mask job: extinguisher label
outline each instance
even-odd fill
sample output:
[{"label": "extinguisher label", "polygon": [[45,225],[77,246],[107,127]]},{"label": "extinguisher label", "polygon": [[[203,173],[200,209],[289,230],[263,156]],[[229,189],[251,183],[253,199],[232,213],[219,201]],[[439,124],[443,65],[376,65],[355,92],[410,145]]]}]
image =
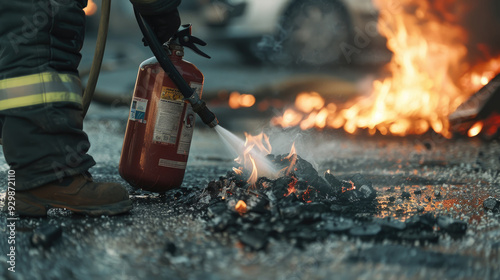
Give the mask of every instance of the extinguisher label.
[{"label": "extinguisher label", "polygon": [[165,144],[175,144],[177,141],[177,136],[181,122],[182,113],[185,105],[185,101],[176,101],[170,100],[160,99],[158,103],[156,123],[154,128],[153,141]]},{"label": "extinguisher label", "polygon": [[159,97],[163,100],[183,100],[183,96],[179,89],[175,88],[165,87],[166,86],[162,87],[161,97]]},{"label": "extinguisher label", "polygon": [[164,167],[180,169],[186,169],[187,163],[187,162],[174,161],[160,158],[159,161],[158,165]]},{"label": "extinguisher label", "polygon": [[[190,104],[188,104],[186,112],[181,129],[179,143],[177,151],[177,154],[188,155],[189,153],[192,138],[194,130],[195,118],[195,114]],[[190,87],[194,89],[196,94],[199,96],[201,95],[202,87],[201,83],[190,82]]]},{"label": "extinguisher label", "polygon": [[134,97],[132,101],[129,117],[129,120],[141,122],[139,123],[146,123],[145,119],[145,115],[147,106],[148,100],[142,98]]}]

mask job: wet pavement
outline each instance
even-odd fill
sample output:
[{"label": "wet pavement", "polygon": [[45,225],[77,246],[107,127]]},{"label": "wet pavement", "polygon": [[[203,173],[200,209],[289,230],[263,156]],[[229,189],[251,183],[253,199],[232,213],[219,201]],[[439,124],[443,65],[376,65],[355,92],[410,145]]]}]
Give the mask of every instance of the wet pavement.
[{"label": "wet pavement", "polygon": [[[416,214],[431,213],[465,221],[468,226],[465,235],[457,239],[443,234],[436,243],[381,240],[363,240],[340,234],[309,243],[301,248],[295,245],[297,240],[280,240],[271,238],[265,250],[252,251],[240,243],[238,237],[227,232],[214,232],[209,228],[199,200],[201,190],[235,166],[234,157],[215,132],[198,124],[194,135],[188,167],[181,191],[190,195],[189,199],[179,197],[177,191],[161,195],[132,189],[118,174],[118,164],[128,113],[128,105],[115,104],[111,106],[93,104],[84,125],[92,144],[90,152],[98,163],[91,171],[96,181],[111,181],[123,183],[131,194],[134,208],[129,214],[112,217],[91,217],[76,215],[64,210],[51,210],[47,218],[20,218],[16,223],[15,273],[8,271],[8,233],[6,213],[0,215],[1,278],[10,279],[297,279],[500,279],[500,213],[485,210],[483,203],[489,196],[500,199],[500,142],[458,138],[450,140],[431,133],[422,136],[396,137],[369,136],[362,133],[352,136],[340,131],[300,131],[296,129],[283,130],[269,126],[269,115],[254,115],[244,110],[231,111],[223,106],[214,107],[222,125],[240,136],[246,131],[255,134],[263,130],[270,136],[274,154],[288,153],[294,141],[299,155],[311,163],[320,175],[329,170],[340,178],[360,173],[370,180],[377,192],[378,211],[367,218],[393,217],[401,222]],[[242,67],[228,50],[213,48],[214,64],[202,62],[200,68],[207,73],[206,91],[215,94],[219,89],[248,91],[296,75],[302,75],[301,71],[250,66]],[[135,80],[136,66],[130,66],[103,75],[100,87],[118,92],[130,90]],[[8,166],[2,158],[0,165],[0,189],[1,205],[6,190]],[[38,241],[33,245],[31,239],[36,232],[38,237],[48,236],[49,242]],[[336,70],[341,78],[352,78],[354,73]]]}]

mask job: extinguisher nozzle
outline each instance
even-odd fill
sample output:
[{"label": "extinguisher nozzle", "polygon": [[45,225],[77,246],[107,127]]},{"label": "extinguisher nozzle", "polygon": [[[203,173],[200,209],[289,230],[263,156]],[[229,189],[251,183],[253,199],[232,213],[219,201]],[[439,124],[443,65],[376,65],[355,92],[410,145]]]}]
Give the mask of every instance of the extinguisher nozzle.
[{"label": "extinguisher nozzle", "polygon": [[215,127],[220,123],[214,113],[209,110],[204,101],[200,100],[199,101],[193,104],[192,105],[193,111],[199,115],[202,121],[210,127],[213,128]]}]

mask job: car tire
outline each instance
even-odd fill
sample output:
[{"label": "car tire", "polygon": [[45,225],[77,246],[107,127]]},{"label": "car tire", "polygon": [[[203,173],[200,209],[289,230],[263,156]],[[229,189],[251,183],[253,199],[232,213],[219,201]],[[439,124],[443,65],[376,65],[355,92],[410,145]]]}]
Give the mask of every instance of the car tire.
[{"label": "car tire", "polygon": [[340,47],[342,43],[348,42],[352,37],[352,26],[349,14],[347,10],[343,4],[337,0],[312,0],[306,1],[296,0],[290,4],[285,11],[278,24],[278,32],[273,36],[263,37],[257,45],[251,51],[259,58],[277,65],[286,66],[293,65],[322,66],[335,64],[339,64],[343,62],[343,55]]}]

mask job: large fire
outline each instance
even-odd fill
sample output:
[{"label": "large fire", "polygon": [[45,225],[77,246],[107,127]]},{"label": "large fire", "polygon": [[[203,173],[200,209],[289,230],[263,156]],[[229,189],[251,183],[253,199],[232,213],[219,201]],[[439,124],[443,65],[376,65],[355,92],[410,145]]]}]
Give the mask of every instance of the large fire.
[{"label": "large fire", "polygon": [[[285,127],[298,126],[302,129],[317,128],[342,128],[349,133],[354,133],[359,129],[365,129],[371,134],[379,133],[383,135],[389,134],[401,136],[412,134],[422,134],[430,129],[446,137],[451,137],[448,117],[463,102],[500,72],[500,57],[496,58],[489,57],[473,64],[469,62],[467,43],[468,33],[457,21],[465,12],[461,9],[468,5],[456,5],[456,1],[446,0],[437,1],[427,0],[374,0],[380,12],[378,26],[380,33],[386,37],[388,47],[394,54],[387,68],[390,73],[388,77],[376,80],[372,83],[372,91],[369,95],[361,97],[346,104],[327,103],[319,93],[302,93],[297,96],[294,108],[287,109],[282,116],[272,119],[273,124]],[[481,130],[480,125],[475,125],[469,135],[477,135]],[[488,57],[486,48],[483,53]]]}]

